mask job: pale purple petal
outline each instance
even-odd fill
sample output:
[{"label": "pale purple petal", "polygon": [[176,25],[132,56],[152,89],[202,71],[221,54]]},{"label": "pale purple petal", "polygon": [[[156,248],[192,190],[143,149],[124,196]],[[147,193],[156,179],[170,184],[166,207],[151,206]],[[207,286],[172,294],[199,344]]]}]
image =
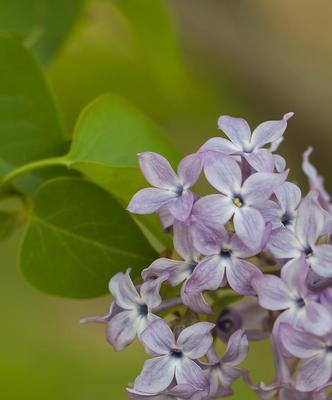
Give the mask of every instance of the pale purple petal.
[{"label": "pale purple petal", "polygon": [[198,313],[208,314],[212,314],[212,310],[210,306],[208,305],[204,299],[203,295],[201,293],[193,294],[189,294],[185,292],[186,287],[186,283],[182,286],[181,293],[181,298],[184,304],[189,308],[194,311]]},{"label": "pale purple petal", "polygon": [[221,382],[223,387],[228,388],[232,385],[233,382],[241,376],[243,375],[244,371],[243,369],[234,367],[228,364],[224,365],[221,365],[220,369],[221,375]]},{"label": "pale purple petal", "polygon": [[186,189],[192,187],[197,181],[199,179],[202,168],[202,158],[200,154],[196,153],[183,158],[179,164],[178,169],[178,176],[182,185]]},{"label": "pale purple petal", "polygon": [[332,315],[332,287],[328,287],[330,288],[326,288],[321,294],[320,297],[320,301],[322,305],[330,311],[331,315]]},{"label": "pale purple petal", "polygon": [[194,245],[197,250],[203,255],[214,255],[220,252],[221,248],[221,244],[227,242],[228,238],[228,233],[224,228],[218,229],[218,230],[208,226],[203,223],[199,222],[195,222],[192,226],[191,231]]},{"label": "pale purple petal", "polygon": [[192,359],[196,359],[200,358],[205,355],[211,346],[213,341],[213,338],[211,334],[211,330],[215,327],[215,324],[207,322],[198,322],[193,325],[188,327],[181,331],[177,340],[178,345],[186,356]]},{"label": "pale purple petal", "polygon": [[186,357],[182,362],[176,365],[175,374],[176,380],[178,384],[188,384],[194,387],[199,388],[203,388],[208,386],[208,381],[204,374],[202,370],[195,362],[190,359]]},{"label": "pale purple petal", "polygon": [[109,289],[111,293],[114,297],[117,305],[124,309],[129,309],[127,310],[135,309],[137,305],[141,302],[137,291],[130,277],[130,268],[124,273],[120,272],[113,276],[109,283]]},{"label": "pale purple petal", "polygon": [[315,246],[314,249],[313,256],[309,258],[309,263],[312,269],[319,275],[323,277],[328,278],[332,277],[332,244],[321,244],[323,245]]},{"label": "pale purple petal", "polygon": [[242,363],[247,356],[248,352],[248,340],[244,330],[238,330],[233,333],[228,342],[226,350],[220,361],[224,364],[228,363],[226,364],[233,366],[240,365],[238,364]]},{"label": "pale purple petal", "polygon": [[286,284],[289,290],[295,293],[300,297],[305,297],[307,293],[306,278],[309,270],[308,265],[304,257],[301,257],[290,261],[282,267],[281,274],[281,278]]},{"label": "pale purple petal", "polygon": [[268,200],[263,203],[261,203],[257,205],[255,205],[255,207],[262,215],[266,223],[270,222],[273,229],[275,229],[281,226],[282,211],[280,207],[275,201],[271,200]]},{"label": "pale purple petal", "polygon": [[284,182],[283,184],[278,187],[275,191],[275,194],[280,204],[283,211],[294,210],[297,208],[301,200],[301,191],[299,187],[293,183],[291,182]]},{"label": "pale purple petal", "polygon": [[135,311],[123,311],[112,318],[108,323],[106,331],[106,336],[108,341],[112,344],[113,348],[117,351],[122,351],[126,347],[133,342],[137,333],[138,326],[139,320]]},{"label": "pale purple petal", "polygon": [[280,324],[280,335],[282,342],[285,347],[290,353],[296,357],[301,358],[306,358],[313,357],[324,352],[325,350],[325,343],[316,336],[306,332],[294,328],[288,324]]},{"label": "pale purple petal", "polygon": [[279,174],[263,172],[259,172],[252,175],[244,182],[242,189],[242,193],[244,200],[245,204],[252,205],[263,203],[270,198],[273,193],[286,179],[288,175],[288,171]]},{"label": "pale purple petal", "polygon": [[330,333],[332,330],[332,318],[330,312],[321,304],[315,302],[311,300],[306,300],[305,311],[305,316],[302,323],[304,330],[310,333],[320,336]]},{"label": "pale purple petal", "polygon": [[268,143],[271,143],[277,140],[282,136],[285,131],[287,127],[287,120],[294,115],[291,111],[283,116],[282,120],[274,121],[269,121],[261,123],[253,132],[251,139],[251,143],[256,147],[261,147]]},{"label": "pale purple petal", "polygon": [[273,172],[275,163],[274,158],[272,154],[269,150],[265,149],[259,149],[255,151],[250,153],[243,153],[243,156],[249,164],[255,171],[262,172],[267,172],[271,173]]},{"label": "pale purple petal", "polygon": [[237,162],[231,158],[221,158],[216,161],[212,163],[208,163],[205,167],[204,171],[207,179],[210,184],[220,192],[227,195],[231,197],[235,193],[239,193],[241,188],[242,180],[242,175],[241,170]]},{"label": "pale purple petal", "polygon": [[253,208],[254,207],[245,206],[244,207],[236,209],[233,220],[235,232],[244,243],[246,245],[253,250],[260,248],[263,239],[265,228],[265,223],[263,218],[259,211]]},{"label": "pale purple petal", "polygon": [[175,373],[175,364],[169,356],[161,356],[145,361],[142,372],[136,379],[134,385],[134,389],[137,391],[150,394],[155,394],[159,393],[168,388],[172,381],[174,377]]},{"label": "pale purple petal", "polygon": [[176,198],[176,193],[171,191],[161,189],[153,188],[146,188],[137,192],[132,198],[127,208],[128,212],[139,214],[148,214],[153,213],[160,209],[160,208]]},{"label": "pale purple petal", "polygon": [[218,125],[219,129],[223,131],[233,143],[244,148],[249,145],[251,135],[251,131],[249,126],[247,122],[242,118],[236,118],[228,116],[221,116],[218,121]]},{"label": "pale purple petal", "polygon": [[185,293],[190,294],[199,293],[205,290],[215,290],[220,287],[221,283],[222,283],[225,271],[225,264],[222,259],[218,256],[212,256],[204,259],[199,263],[192,274],[188,280],[186,284]]},{"label": "pale purple petal", "polygon": [[286,162],[284,158],[282,156],[274,154],[273,156],[274,160],[275,167],[277,172],[283,172],[286,168]]},{"label": "pale purple petal", "polygon": [[151,152],[144,152],[138,154],[139,161],[140,167],[144,176],[149,183],[153,186],[163,189],[167,189],[167,190],[176,188],[179,182],[178,178],[173,169],[169,163],[164,157],[157,153]]},{"label": "pale purple petal", "polygon": [[191,212],[194,201],[194,196],[192,192],[188,190],[184,191],[182,195],[168,203],[168,207],[170,212],[177,220],[184,221],[186,220]]},{"label": "pale purple petal", "polygon": [[226,273],[228,282],[232,289],[236,292],[243,295],[255,295],[256,291],[251,284],[252,279],[261,275],[261,271],[257,267],[247,261],[236,259],[226,268]]},{"label": "pale purple petal", "polygon": [[145,281],[142,285],[140,289],[140,294],[143,301],[148,307],[152,309],[152,308],[156,307],[161,304],[162,299],[159,293],[162,283],[167,279],[169,275],[168,274],[164,272],[161,276],[155,279],[150,279]]},{"label": "pale purple petal", "polygon": [[283,310],[288,308],[292,306],[292,302],[293,300],[290,292],[285,283],[279,278],[275,276],[271,275],[262,275],[257,278],[253,278],[252,284],[257,293],[258,297],[259,304],[263,307],[269,310]]},{"label": "pale purple petal", "polygon": [[281,259],[285,259],[299,257],[301,253],[300,245],[292,231],[284,227],[280,227],[272,231],[267,247],[275,257]]},{"label": "pale purple petal", "polygon": [[192,239],[190,231],[190,224],[180,221],[176,220],[173,227],[174,231],[174,235],[173,239],[174,243],[174,247],[177,252],[184,260],[189,261],[196,260],[199,254],[195,248]]},{"label": "pale purple petal", "polygon": [[205,157],[207,152],[214,152],[221,153],[226,155],[228,154],[232,154],[240,151],[243,149],[239,146],[235,145],[230,141],[224,138],[219,137],[210,138],[207,142],[203,144],[199,150],[199,153],[204,157]]},{"label": "pale purple petal", "polygon": [[166,231],[172,226],[174,222],[174,218],[172,214],[170,212],[167,205],[163,206],[158,210],[158,212],[159,218],[163,229]]},{"label": "pale purple petal", "polygon": [[184,261],[175,260],[171,259],[161,258],[156,260],[147,268],[142,271],[142,279],[146,280],[153,277],[157,277],[167,273],[168,275],[167,281],[173,286],[175,286],[182,282],[186,279],[189,273],[188,268],[188,262]]},{"label": "pale purple petal", "polygon": [[331,376],[331,362],[327,362],[326,358],[322,354],[304,361],[299,370],[296,382],[296,388],[301,391],[312,391],[322,386],[328,382]]},{"label": "pale purple petal", "polygon": [[233,235],[230,242],[230,247],[232,252],[232,256],[236,258],[250,258],[257,254],[261,249],[255,250],[250,249],[249,247],[245,245],[241,239],[235,234],[233,234]]},{"label": "pale purple petal", "polygon": [[169,353],[171,348],[175,346],[175,340],[174,335],[167,323],[163,319],[159,319],[152,322],[144,331],[141,335],[140,339],[144,347],[148,354],[155,355],[164,355]]}]

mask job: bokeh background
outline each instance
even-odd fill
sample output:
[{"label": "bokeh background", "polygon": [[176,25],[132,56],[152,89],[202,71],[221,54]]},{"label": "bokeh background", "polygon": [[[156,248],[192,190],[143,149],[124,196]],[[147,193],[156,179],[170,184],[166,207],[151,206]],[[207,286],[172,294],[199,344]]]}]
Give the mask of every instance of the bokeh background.
[{"label": "bokeh background", "polygon": [[[114,92],[125,96],[152,118],[172,137],[182,151],[188,153],[194,150],[209,137],[217,135],[216,121],[219,115],[226,114],[245,117],[253,127],[263,120],[278,119],[286,112],[294,111],[296,115],[290,122],[285,141],[280,149],[292,169],[292,178],[306,185],[301,170],[301,154],[311,143],[315,149],[313,160],[325,177],[327,187],[331,189],[331,165],[332,89],[332,3],[328,0],[119,0],[91,0],[83,3],[68,36],[61,45],[46,71],[62,111],[69,137],[80,110],[90,101],[104,92]],[[0,283],[0,399],[59,400],[126,399],[123,388],[139,373],[145,355],[137,344],[118,354],[104,341],[104,327],[100,325],[79,326],[79,317],[104,313],[109,307],[110,297],[86,301],[76,301],[53,297],[40,293],[26,283],[20,273],[17,263],[17,254],[22,232],[18,231],[13,238],[0,243],[0,263],[2,273]],[[252,344],[247,365],[252,372],[254,380],[262,379],[268,381],[274,375],[269,343]],[[240,382],[234,386],[236,399],[254,399],[254,395]],[[26,5],[26,12],[39,14],[40,2],[22,0]],[[74,4],[67,0],[68,8]]]}]

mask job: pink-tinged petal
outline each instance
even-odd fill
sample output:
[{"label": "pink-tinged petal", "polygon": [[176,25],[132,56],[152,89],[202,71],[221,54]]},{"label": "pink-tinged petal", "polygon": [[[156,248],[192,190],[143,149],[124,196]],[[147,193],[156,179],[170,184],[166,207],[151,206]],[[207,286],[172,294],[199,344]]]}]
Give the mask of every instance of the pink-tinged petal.
[{"label": "pink-tinged petal", "polygon": [[305,297],[307,294],[306,277],[308,273],[309,269],[305,259],[302,255],[301,257],[290,261],[282,267],[281,273],[281,277],[291,292],[295,292],[298,297]]},{"label": "pink-tinged petal", "polygon": [[296,388],[301,391],[309,392],[314,390],[325,384],[329,381],[332,372],[331,368],[332,366],[330,361],[329,363],[323,355],[320,355],[304,361],[299,369],[296,381]]},{"label": "pink-tinged petal", "polygon": [[220,253],[222,243],[227,242],[228,238],[228,234],[226,229],[222,228],[217,230],[208,226],[203,223],[199,222],[195,222],[192,226],[191,231],[194,245],[197,250],[203,255],[214,255]]},{"label": "pink-tinged petal", "polygon": [[158,394],[163,391],[169,387],[174,377],[175,373],[175,364],[172,359],[168,356],[161,356],[145,361],[142,372],[136,379],[134,385],[134,390],[145,393],[150,394]]},{"label": "pink-tinged petal", "polygon": [[251,135],[251,131],[249,125],[244,119],[240,118],[236,118],[228,116],[221,116],[218,121],[218,125],[219,129],[223,131],[233,143],[244,148],[249,145]]},{"label": "pink-tinged petal", "polygon": [[319,354],[322,354],[325,350],[325,343],[316,336],[298,329],[293,328],[291,325],[282,323],[280,326],[280,337],[284,346],[289,352],[291,354],[299,358],[305,358],[314,357]]},{"label": "pink-tinged petal", "polygon": [[176,380],[178,384],[188,384],[196,388],[204,388],[208,387],[208,381],[202,369],[193,361],[189,358],[185,357],[182,362],[177,364],[175,370],[175,374]]},{"label": "pink-tinged petal", "polygon": [[141,302],[137,291],[130,277],[130,268],[124,273],[120,272],[113,276],[109,283],[109,289],[111,293],[114,297],[117,305],[124,309],[129,309],[127,310],[135,309],[137,305]]},{"label": "pink-tinged petal", "polygon": [[201,292],[205,290],[215,290],[220,287],[221,283],[222,283],[225,271],[225,264],[221,258],[217,255],[203,259],[197,266],[192,274],[188,280],[186,284],[185,291],[188,294],[196,294]]},{"label": "pink-tinged petal", "polygon": [[240,364],[244,361],[247,356],[248,352],[248,340],[244,330],[238,330],[233,333],[228,342],[226,350],[220,361],[224,364],[229,364],[227,365],[235,366]]},{"label": "pink-tinged petal", "polygon": [[232,252],[232,256],[235,258],[250,258],[257,254],[260,250],[253,250],[248,247],[243,242],[236,234],[233,234],[233,235],[230,242],[230,247]]},{"label": "pink-tinged petal", "polygon": [[253,279],[252,284],[258,296],[258,300],[260,305],[264,308],[271,310],[283,310],[291,307],[293,303],[293,299],[289,290],[284,282],[278,277],[271,275],[262,275],[258,277]]},{"label": "pink-tinged petal", "polygon": [[161,189],[153,188],[146,188],[137,192],[133,197],[128,205],[127,210],[132,213],[139,214],[150,214],[155,212],[163,206],[167,204],[171,201],[177,197],[176,193],[171,191]]},{"label": "pink-tinged petal", "polygon": [[192,214],[194,219],[210,227],[218,229],[222,228],[229,220],[232,216],[234,212],[235,207],[230,199],[222,195],[215,194],[203,197],[194,203]]},{"label": "pink-tinged petal", "polygon": [[277,228],[281,226],[281,223],[282,211],[280,207],[275,201],[272,200],[268,200],[263,203],[259,204],[255,207],[262,215],[264,219],[265,223],[270,222],[273,229]]},{"label": "pink-tinged petal", "polygon": [[221,158],[212,163],[208,163],[205,167],[204,171],[207,179],[210,184],[220,192],[229,196],[232,197],[234,193],[239,193],[241,188],[242,180],[242,175],[241,170],[237,162],[231,158]]},{"label": "pink-tinged petal", "polygon": [[306,300],[305,311],[305,315],[302,322],[304,330],[315,335],[322,336],[331,332],[332,330],[332,318],[330,312],[323,305],[318,303],[311,300]]},{"label": "pink-tinged petal", "polygon": [[178,178],[173,169],[169,163],[164,157],[157,153],[149,152],[143,152],[138,155],[140,167],[145,178],[152,186],[159,188],[168,190],[176,188],[179,183]]},{"label": "pink-tinged petal", "polygon": [[212,310],[211,308],[206,302],[202,294],[202,293],[193,294],[189,294],[185,292],[186,287],[186,283],[182,286],[181,293],[181,298],[184,305],[185,305],[192,310],[198,313],[208,314],[212,314]]},{"label": "pink-tinged petal", "polygon": [[221,375],[220,373],[221,383],[223,387],[228,388],[231,386],[233,382],[243,375],[244,371],[243,369],[234,367],[228,364],[224,365],[221,365],[220,369]]},{"label": "pink-tinged petal", "polygon": [[280,174],[264,172],[259,172],[252,175],[244,182],[242,189],[242,195],[244,199],[245,204],[252,205],[256,205],[264,202],[270,198],[273,193],[286,180],[289,171],[286,171]]},{"label": "pink-tinged petal", "polygon": [[191,225],[186,222],[179,221],[175,219],[173,227],[173,235],[174,247],[177,252],[184,260],[189,261],[196,260],[199,254],[195,248],[192,239],[190,229]]},{"label": "pink-tinged petal", "polygon": [[150,324],[144,331],[141,335],[140,339],[147,353],[153,355],[164,355],[169,353],[171,348],[175,346],[175,340],[174,335],[167,323],[161,319],[157,319]]},{"label": "pink-tinged petal", "polygon": [[320,303],[326,308],[330,311],[330,312],[332,316],[332,289],[331,287],[327,287],[320,295]]},{"label": "pink-tinged petal", "polygon": [[281,173],[282,172],[286,169],[286,162],[284,158],[282,156],[274,154],[273,156],[274,160],[274,164],[277,172]]},{"label": "pink-tinged petal", "polygon": [[109,322],[107,326],[106,333],[107,340],[112,344],[113,348],[117,351],[121,351],[133,342],[136,336],[139,322],[139,319],[135,311],[123,311],[112,318]]},{"label": "pink-tinged petal", "polygon": [[246,261],[238,259],[235,259],[232,264],[228,265],[226,268],[226,273],[228,282],[232,289],[236,292],[243,295],[256,295],[256,290],[252,286],[251,282],[253,278],[261,276],[261,271],[257,267],[250,263]]},{"label": "pink-tinged petal", "polygon": [[184,221],[187,219],[191,212],[194,201],[194,196],[192,192],[190,191],[184,191],[182,195],[168,203],[168,207],[170,212],[177,220]]},{"label": "pink-tinged petal", "polygon": [[265,149],[259,149],[255,151],[250,153],[243,153],[243,156],[249,164],[255,171],[272,173],[273,172],[275,163],[274,158],[272,154],[269,150]]},{"label": "pink-tinged petal", "polygon": [[180,384],[175,386],[171,389],[167,391],[167,394],[176,398],[178,398],[186,400],[199,400],[203,398],[207,395],[208,391],[207,387],[198,388],[191,386],[193,385],[185,384]]},{"label": "pink-tinged petal", "polygon": [[332,277],[332,244],[323,244],[314,247],[313,256],[308,259],[309,263],[312,269],[319,275],[323,277],[328,278]]},{"label": "pink-tinged petal", "polygon": [[168,279],[169,274],[164,272],[161,276],[155,279],[150,279],[145,281],[142,285],[140,289],[140,294],[143,301],[148,307],[152,309],[152,308],[156,307],[161,304],[162,299],[159,293],[162,283]]},{"label": "pink-tinged petal", "polygon": [[269,242],[267,246],[269,251],[277,258],[281,259],[285,259],[299,257],[301,253],[300,245],[292,231],[284,227],[280,227],[280,228],[273,230],[270,237]]},{"label": "pink-tinged petal", "polygon": [[323,211],[318,202],[314,192],[310,192],[301,202],[299,206],[295,226],[295,232],[298,239],[303,246],[313,246],[317,240],[323,233],[324,228],[325,224]]},{"label": "pink-tinged petal", "polygon": [[268,143],[271,143],[277,140],[282,136],[285,131],[287,127],[287,123],[288,119],[292,117],[295,114],[291,112],[283,116],[282,120],[274,121],[269,121],[261,123],[253,132],[251,139],[251,143],[256,147],[261,147]]},{"label": "pink-tinged petal", "polygon": [[263,239],[265,228],[265,223],[263,218],[259,211],[253,208],[254,207],[245,206],[236,210],[233,220],[235,231],[238,236],[244,243],[248,247],[253,250],[259,249],[261,245]]},{"label": "pink-tinged petal", "polygon": [[188,156],[181,160],[178,167],[178,175],[181,183],[185,189],[192,187],[196,183],[200,176],[202,169],[202,158],[201,154],[197,153]]},{"label": "pink-tinged petal", "polygon": [[181,331],[178,338],[177,343],[180,347],[186,356],[192,359],[197,359],[203,357],[207,352],[211,346],[213,341],[213,338],[211,334],[211,330],[215,327],[215,324],[207,322],[198,322],[193,325],[188,327]]},{"label": "pink-tinged petal", "polygon": [[293,183],[291,182],[284,182],[283,184],[278,187],[275,191],[275,194],[280,204],[283,211],[295,210],[298,206],[301,200],[301,191],[299,187]]},{"label": "pink-tinged petal", "polygon": [[188,262],[184,261],[173,260],[173,259],[160,258],[156,260],[147,268],[142,271],[142,276],[143,280],[147,280],[147,279],[160,276],[166,273],[169,275],[167,279],[169,283],[173,286],[177,285],[187,278],[189,273],[188,268]]},{"label": "pink-tinged petal", "polygon": [[205,143],[203,144],[199,150],[199,153],[205,158],[207,152],[213,152],[225,154],[225,155],[232,154],[236,153],[242,150],[242,146],[235,145],[230,141],[224,138],[219,137],[215,137],[210,139]]}]

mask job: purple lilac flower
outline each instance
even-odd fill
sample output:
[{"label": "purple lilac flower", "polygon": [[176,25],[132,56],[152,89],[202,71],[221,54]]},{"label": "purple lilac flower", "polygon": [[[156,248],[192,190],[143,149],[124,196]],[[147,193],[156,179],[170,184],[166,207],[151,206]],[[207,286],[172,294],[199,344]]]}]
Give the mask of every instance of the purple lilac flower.
[{"label": "purple lilac flower", "polygon": [[180,163],[178,167],[178,174],[176,174],[167,160],[159,154],[151,152],[145,152],[138,155],[141,169],[144,176],[149,183],[156,187],[142,189],[134,195],[128,206],[128,210],[133,213],[142,214],[148,214],[156,212],[163,206],[167,205],[169,211],[177,220],[185,220],[190,213],[194,200],[194,195],[189,189],[195,184],[199,177],[201,172],[202,164],[200,155],[195,154],[185,157]]},{"label": "purple lilac flower", "polygon": [[319,239],[327,233],[331,228],[331,218],[326,211],[322,209],[317,200],[317,192],[311,192],[301,202],[298,210],[294,228],[294,232],[284,227],[281,227],[272,231],[268,246],[269,251],[278,259],[295,259],[304,255],[307,262],[316,273],[323,277],[332,277],[332,244],[320,244]]},{"label": "purple lilac flower", "polygon": [[[211,215],[215,222],[224,225],[234,216],[233,221],[235,231],[240,239],[251,249],[256,250],[262,243],[265,230],[265,221],[258,207],[268,200],[276,189],[284,182],[288,175],[288,171],[280,174],[259,172],[252,175],[242,183],[242,175],[241,170],[237,162],[229,158],[223,158],[213,163],[210,163],[206,166],[205,171],[206,177],[212,186],[222,193],[221,195],[212,195],[204,197],[204,205],[207,210],[213,210],[218,209],[219,211],[215,216]],[[196,203],[203,202],[202,198]],[[201,212],[210,212],[205,210]]]},{"label": "purple lilac flower", "polygon": [[295,328],[288,324],[281,324],[280,329],[280,334],[283,344],[289,353],[298,358],[303,359],[302,364],[298,371],[296,382],[296,386],[297,390],[305,392],[310,392],[325,386],[331,380],[332,374],[332,317],[326,319],[325,324],[319,336]]},{"label": "purple lilac flower", "polygon": [[198,400],[205,399],[208,393],[208,389],[198,389],[190,385],[183,384],[181,385],[177,385],[159,394],[149,394],[138,392],[131,388],[127,388],[127,394],[130,399],[139,400]]},{"label": "purple lilac flower", "polygon": [[145,361],[143,369],[141,373],[136,379],[134,385],[134,390],[142,393],[153,394],[157,394],[162,392],[168,388],[174,380],[179,385],[190,385],[197,389],[206,389],[208,386],[208,381],[199,365],[195,361],[204,356],[212,345],[213,340],[211,332],[215,325],[207,322],[200,322],[184,329],[176,339],[173,333],[165,321],[160,319],[151,323],[147,329],[141,335],[141,341],[147,353],[155,357]]},{"label": "purple lilac flower", "polygon": [[243,375],[243,369],[237,367],[237,365],[241,364],[247,356],[248,352],[248,340],[243,330],[237,330],[229,339],[226,351],[221,358],[217,356],[213,348],[210,349],[207,355],[209,363],[201,363],[208,377],[210,388],[209,397],[212,398],[220,397],[225,391],[225,389],[229,389],[233,382],[241,376]]},{"label": "purple lilac flower", "polygon": [[210,139],[201,147],[200,152],[217,152],[226,155],[241,155],[249,164],[254,170],[262,172],[272,172],[276,163],[280,167],[280,159],[275,160],[270,150],[263,148],[267,144],[275,145],[272,149],[278,145],[279,141],[287,127],[287,120],[293,116],[293,112],[284,115],[283,119],[279,121],[268,121],[261,124],[252,132],[248,124],[244,119],[227,116],[220,116],[218,123],[219,128],[228,136],[229,140],[223,138],[217,137]]},{"label": "purple lilac flower", "polygon": [[[190,294],[202,292],[206,290],[215,290],[223,286],[228,282],[232,289],[241,294],[246,295],[252,295],[256,293],[251,286],[251,281],[254,276],[261,274],[260,270],[253,264],[245,260],[256,255],[259,250],[254,251],[250,249],[240,240],[236,234],[230,236],[226,231],[214,241],[208,239],[199,250],[203,254],[209,256],[204,258],[199,263],[191,275],[186,285],[185,292]],[[200,242],[204,240],[203,236]]]},{"label": "purple lilac flower", "polygon": [[109,287],[110,291],[114,298],[114,301],[111,306],[109,314],[103,317],[92,317],[81,320],[81,322],[102,322],[107,323],[107,328],[106,335],[108,340],[112,345],[116,351],[120,351],[132,343],[136,336],[140,336],[146,327],[153,321],[160,318],[153,314],[153,310],[157,308],[162,302],[159,292],[162,282],[166,280],[168,276],[164,274],[154,280],[148,280],[141,285],[139,294],[130,277],[130,269],[125,273],[118,273],[110,280]]},{"label": "purple lilac flower", "polygon": [[306,276],[308,272],[308,267],[303,256],[301,258],[289,261],[282,269],[280,278],[276,276],[263,274],[253,279],[252,284],[257,293],[259,304],[266,309],[274,311],[283,311],[274,323],[274,330],[277,335],[280,322],[287,322],[315,333],[319,333],[324,327],[326,318],[328,318],[328,312],[322,305],[315,301],[315,297],[308,289],[306,285]]}]

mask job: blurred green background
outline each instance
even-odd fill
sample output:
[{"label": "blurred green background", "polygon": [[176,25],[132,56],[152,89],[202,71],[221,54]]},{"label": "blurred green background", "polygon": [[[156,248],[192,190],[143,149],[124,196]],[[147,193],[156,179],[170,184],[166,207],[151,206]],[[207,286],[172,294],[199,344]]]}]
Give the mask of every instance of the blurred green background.
[{"label": "blurred green background", "polygon": [[[331,79],[332,71],[332,3],[328,0],[204,0],[116,0],[92,0],[84,2],[62,2],[73,20],[69,28],[64,29],[66,36],[55,46],[52,35],[47,48],[55,57],[43,59],[48,77],[56,95],[69,135],[80,111],[89,101],[106,92],[115,92],[126,97],[164,128],[184,153],[192,152],[209,137],[217,135],[216,122],[219,115],[228,114],[246,117],[253,127],[262,120],[277,119],[287,111],[295,112],[280,152],[287,157],[292,170],[292,178],[305,183],[300,169],[301,155],[310,143],[315,147],[314,160],[323,175],[330,179],[330,158],[332,115],[330,108],[332,101]],[[140,371],[145,356],[137,343],[120,354],[114,352],[104,339],[104,327],[100,325],[79,326],[79,317],[105,313],[109,307],[110,297],[86,301],[76,301],[53,297],[40,293],[25,282],[19,271],[16,256],[22,231],[10,239],[0,243],[2,277],[0,285],[1,310],[0,399],[64,400],[125,399],[124,388]],[[26,10],[37,22],[24,33],[26,43],[36,50],[37,56],[41,45],[38,38],[43,29],[52,28],[52,23],[64,24],[67,15],[51,13],[44,20],[36,17],[43,12],[43,1],[16,0],[18,11],[25,2]],[[269,343],[253,344],[246,364],[252,372],[254,380],[270,380],[273,374]],[[241,382],[235,385],[235,399],[256,398]],[[2,14],[1,19],[10,25],[14,17]],[[20,22],[21,15],[15,13],[15,18]]]}]

